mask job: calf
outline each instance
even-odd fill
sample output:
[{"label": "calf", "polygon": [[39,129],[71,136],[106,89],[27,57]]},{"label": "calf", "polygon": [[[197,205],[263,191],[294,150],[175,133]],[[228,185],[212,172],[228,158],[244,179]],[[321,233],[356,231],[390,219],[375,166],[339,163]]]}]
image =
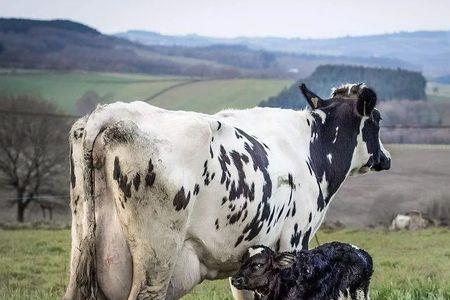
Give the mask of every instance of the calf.
[{"label": "calf", "polygon": [[242,265],[238,273],[234,275],[231,282],[236,288],[255,291],[261,299],[347,299],[369,299],[368,290],[371,276],[373,272],[372,258],[367,252],[354,246],[337,242],[332,242],[318,247],[312,250],[305,250],[290,252],[277,253],[264,246],[251,246],[242,258]]}]

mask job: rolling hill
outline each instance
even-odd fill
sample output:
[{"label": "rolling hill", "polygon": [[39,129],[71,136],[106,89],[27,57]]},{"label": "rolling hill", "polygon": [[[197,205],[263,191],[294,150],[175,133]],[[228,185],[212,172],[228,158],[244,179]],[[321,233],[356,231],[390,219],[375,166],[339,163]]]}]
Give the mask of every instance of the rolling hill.
[{"label": "rolling hill", "polygon": [[103,34],[94,29],[75,22],[63,20],[45,21],[22,19],[8,19],[0,18],[0,67],[7,68],[17,68],[61,70],[78,70],[135,73],[181,75],[221,77],[226,77],[230,74],[237,76],[251,76],[251,72],[245,70],[198,58],[178,57],[173,55],[169,56],[159,53],[155,49],[123,39]]},{"label": "rolling hill", "polygon": [[[283,52],[342,57],[356,57],[363,58],[400,60],[409,65],[409,69],[423,71],[426,76],[441,76],[450,74],[450,31],[428,31],[406,32],[379,35],[325,39],[280,38],[276,37],[253,37],[221,38],[205,37],[196,35],[174,36],[162,35],[154,32],[138,31],[129,31],[115,35],[123,38],[149,45],[181,46],[188,47],[210,46],[215,44],[238,45],[244,45],[252,49]],[[406,67],[398,65],[397,67]]]},{"label": "rolling hill", "polygon": [[198,45],[194,48],[190,47],[157,43],[146,45],[125,39],[121,35],[115,36],[105,35],[94,29],[79,23],[65,20],[46,21],[23,19],[8,19],[0,18],[0,68],[15,68],[61,70],[78,70],[108,72],[135,73],[193,76],[216,78],[241,78],[245,77],[272,78],[294,78],[305,77],[312,73],[316,67],[322,64],[343,64],[395,68],[399,67],[412,69],[413,65],[396,58],[361,57],[348,55],[335,55],[291,53],[277,49],[272,50],[256,49],[251,45],[220,44]]},{"label": "rolling hill", "polygon": [[[321,65],[308,77],[301,80],[313,91],[322,98],[327,99],[332,88],[347,83],[352,83],[363,82],[372,87],[377,91],[378,96],[381,101],[402,100],[402,99],[415,100],[426,100],[426,81],[421,73],[412,71],[398,69],[396,70],[391,69],[373,68],[358,66],[336,65]],[[307,106],[306,100],[299,92],[299,88],[300,82],[296,82],[288,88],[284,89],[276,96],[271,97],[261,103],[261,106],[272,107],[278,107],[295,109],[299,109]]]},{"label": "rolling hill", "polygon": [[36,70],[32,71],[28,70],[9,72],[5,70],[0,70],[0,94],[23,94],[38,95],[54,103],[61,109],[67,113],[78,114],[76,110],[76,103],[86,92],[95,92],[103,103],[118,101],[128,102],[137,100],[146,101],[154,105],[168,109],[191,110],[207,113],[213,113],[225,108],[244,108],[256,106],[260,101],[276,94],[285,87],[292,84],[293,80],[246,78],[216,79],[212,80],[195,77],[165,76],[87,72],[69,72]]}]

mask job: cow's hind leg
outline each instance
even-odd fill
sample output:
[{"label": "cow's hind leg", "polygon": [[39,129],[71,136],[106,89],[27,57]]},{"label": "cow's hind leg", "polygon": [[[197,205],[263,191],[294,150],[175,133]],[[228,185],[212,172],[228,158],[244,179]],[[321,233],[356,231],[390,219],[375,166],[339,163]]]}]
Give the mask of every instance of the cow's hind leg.
[{"label": "cow's hind leg", "polygon": [[167,293],[166,300],[172,300],[179,299],[190,291],[206,277],[206,270],[199,260],[193,244],[188,239],[184,244],[181,250],[177,256],[177,261],[169,286]]},{"label": "cow's hind leg", "polygon": [[[133,274],[132,286],[129,299],[164,299],[176,260],[177,255],[184,239],[185,229],[187,222],[187,213],[179,213],[171,207],[174,193],[166,189],[165,184],[156,179],[151,185],[147,187],[144,179],[142,192],[133,190],[130,197],[125,196],[129,192],[127,186],[125,193],[119,189],[116,201],[118,206],[119,214],[128,243],[132,258]],[[143,170],[134,170],[126,174],[136,174],[131,176],[136,176],[141,173],[140,177],[145,178]]]},{"label": "cow's hind leg", "polygon": [[[165,299],[168,286],[176,260],[182,238],[180,232],[176,232],[162,220],[158,219],[156,214],[147,214],[152,220],[151,225],[141,219],[133,225],[127,224],[130,241],[130,251],[132,256],[133,266],[133,275],[132,288],[128,299]],[[143,228],[132,228],[139,225],[143,225]],[[148,210],[143,210],[138,213],[144,213],[149,212]]]},{"label": "cow's hind leg", "polygon": [[158,150],[155,145],[155,141],[139,132],[137,128],[131,124],[120,122],[105,130],[105,142],[108,149],[105,164],[107,171],[108,182],[114,196],[118,214],[132,256],[133,276],[131,289],[128,299],[165,299],[167,290],[177,257],[185,237],[188,215],[192,205],[189,205],[189,200],[193,201],[193,193],[188,186],[194,187],[194,183],[189,183],[189,176],[185,177],[186,173],[180,178],[170,172],[158,155]]}]

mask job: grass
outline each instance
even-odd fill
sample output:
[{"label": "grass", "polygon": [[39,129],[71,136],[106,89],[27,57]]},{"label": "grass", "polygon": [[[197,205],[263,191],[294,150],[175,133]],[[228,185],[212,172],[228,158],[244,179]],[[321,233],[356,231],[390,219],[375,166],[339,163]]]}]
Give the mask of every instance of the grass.
[{"label": "grass", "polygon": [[[173,109],[195,110],[201,112],[215,112],[223,108],[244,108],[256,106],[260,101],[278,93],[284,87],[290,84],[290,80],[264,79],[239,79],[217,80],[189,83],[197,78],[166,76],[156,76],[133,74],[124,74],[81,72],[61,72],[51,71],[25,70],[9,73],[5,70],[0,70],[0,93],[5,92],[9,94],[29,94],[38,95],[55,103],[64,111],[74,113],[74,103],[87,91],[95,91],[101,97],[105,97],[107,102],[122,101],[128,102],[136,100],[145,100],[173,86],[174,88],[152,99],[150,103],[164,108]],[[176,86],[181,83],[188,83],[183,86]]]},{"label": "grass", "polygon": [[163,89],[186,80],[186,78],[178,77],[168,77],[125,74],[93,73],[73,72],[69,73],[55,72],[35,72],[20,72],[16,74],[0,74],[0,91],[12,94],[17,94],[21,93],[38,95],[55,103],[62,109],[69,112],[73,112],[75,102],[87,91],[95,91],[102,97],[106,96],[108,102],[119,101],[124,101],[143,100]]},{"label": "grass", "polygon": [[[39,95],[54,102],[63,110],[70,113],[74,113],[74,103],[87,91],[95,91],[101,97],[105,98],[106,102],[144,100],[151,98],[150,103],[163,108],[179,110],[192,110],[207,113],[214,113],[222,109],[229,108],[239,109],[253,107],[269,97],[278,94],[283,88],[291,85],[293,80],[267,79],[235,79],[207,80],[190,82],[199,78],[168,76],[156,76],[137,74],[100,73],[92,72],[66,72],[35,70],[18,70],[14,72],[0,69],[0,93],[5,92],[11,94],[17,94],[22,93]],[[430,100],[450,100],[450,85],[439,84],[431,82],[427,85],[426,93]],[[157,94],[164,91],[161,95]]]},{"label": "grass", "polygon": [[0,231],[0,299],[59,299],[61,296],[66,284],[69,264],[70,238],[70,232],[66,230],[10,230],[6,231]]},{"label": "grass", "polygon": [[450,84],[442,84],[433,82],[429,82],[426,87],[426,91],[427,97],[429,100],[436,101],[449,101],[450,99]]},{"label": "grass", "polygon": [[[355,230],[321,231],[318,236],[321,243],[328,241],[337,240],[352,243],[366,249],[372,254],[375,264],[375,272],[372,282],[372,299],[419,300],[425,299],[434,300],[450,299],[450,230],[436,228],[413,232],[406,231],[394,232],[389,232],[382,230]],[[0,299],[58,299],[63,293],[68,275],[70,232],[66,230],[0,230]],[[197,287],[183,299],[232,299],[226,279],[212,282],[207,281]]]},{"label": "grass", "polygon": [[283,88],[293,83],[289,80],[263,79],[230,79],[228,80],[215,80],[198,82],[176,88],[165,93],[153,99],[151,103],[157,106],[170,109],[183,110],[190,110],[207,113],[214,113],[226,108],[234,108],[239,109],[253,107],[270,96],[278,94]]}]

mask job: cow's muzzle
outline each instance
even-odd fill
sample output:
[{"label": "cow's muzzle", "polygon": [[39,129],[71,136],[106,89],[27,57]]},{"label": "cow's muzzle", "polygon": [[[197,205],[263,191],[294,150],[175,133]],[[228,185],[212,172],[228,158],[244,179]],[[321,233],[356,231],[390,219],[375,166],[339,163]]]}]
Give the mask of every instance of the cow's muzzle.
[{"label": "cow's muzzle", "polygon": [[373,165],[372,168],[373,170],[378,171],[389,170],[391,166],[391,158],[386,156],[383,152],[380,156],[380,158],[379,162]]},{"label": "cow's muzzle", "polygon": [[231,279],[231,281],[232,285],[238,289],[245,289],[246,284],[245,283],[245,278],[241,276],[236,276],[238,277],[233,276]]}]

